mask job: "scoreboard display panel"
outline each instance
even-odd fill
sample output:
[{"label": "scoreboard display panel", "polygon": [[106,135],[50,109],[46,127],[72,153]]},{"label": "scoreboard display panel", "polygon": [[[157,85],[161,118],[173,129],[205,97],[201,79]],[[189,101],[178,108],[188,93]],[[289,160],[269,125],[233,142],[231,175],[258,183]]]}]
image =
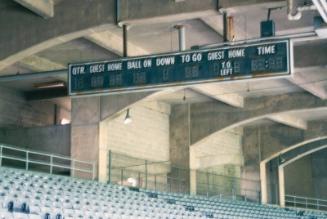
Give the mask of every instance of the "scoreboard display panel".
[{"label": "scoreboard display panel", "polygon": [[290,55],[289,40],[282,40],[266,42],[250,43],[239,45],[181,52],[146,56],[142,57],[124,58],[119,60],[73,64],[69,64],[69,95],[78,95],[102,93],[110,93],[152,89],[172,86],[231,80],[237,80],[261,77],[272,77],[290,75]]}]

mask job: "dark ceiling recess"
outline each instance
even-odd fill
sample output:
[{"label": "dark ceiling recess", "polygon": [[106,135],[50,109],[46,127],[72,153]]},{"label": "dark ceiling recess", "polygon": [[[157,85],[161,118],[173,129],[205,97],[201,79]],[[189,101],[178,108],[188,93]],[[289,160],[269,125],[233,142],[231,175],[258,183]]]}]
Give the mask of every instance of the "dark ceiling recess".
[{"label": "dark ceiling recess", "polygon": [[24,92],[25,99],[29,101],[34,100],[41,100],[52,99],[61,97],[65,97],[68,95],[67,88],[65,87],[61,87],[59,88],[44,89],[38,90],[28,91]]}]

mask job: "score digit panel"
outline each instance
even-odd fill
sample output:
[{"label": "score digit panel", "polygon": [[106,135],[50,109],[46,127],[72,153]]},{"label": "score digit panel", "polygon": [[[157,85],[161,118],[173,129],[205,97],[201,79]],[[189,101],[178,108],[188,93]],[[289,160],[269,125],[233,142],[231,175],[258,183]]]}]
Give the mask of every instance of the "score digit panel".
[{"label": "score digit panel", "polygon": [[69,65],[69,91],[70,95],[77,95],[103,93],[110,93],[152,89],[179,85],[194,84],[214,81],[227,80],[237,80],[249,78],[264,77],[273,77],[277,76],[290,75],[289,44],[288,40],[271,42],[264,42],[203,50],[195,50],[178,53],[162,54],[158,55],[123,59],[119,60],[77,64],[73,64]]}]

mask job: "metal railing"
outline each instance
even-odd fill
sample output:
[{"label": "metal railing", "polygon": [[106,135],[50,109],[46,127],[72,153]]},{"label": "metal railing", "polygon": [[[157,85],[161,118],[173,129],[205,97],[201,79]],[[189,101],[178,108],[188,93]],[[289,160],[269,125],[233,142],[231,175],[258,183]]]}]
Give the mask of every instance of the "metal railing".
[{"label": "metal railing", "polygon": [[29,150],[24,149],[6,145],[0,143],[0,166],[9,167],[16,167],[23,168],[28,171],[30,170],[39,171],[45,172],[51,174],[58,174],[65,171],[73,177],[77,177],[81,174],[85,174],[94,181],[96,178],[96,166],[95,162],[88,162],[79,160],[64,156],[51,154]]},{"label": "metal railing", "polygon": [[297,208],[308,209],[318,210],[327,211],[327,200],[314,198],[304,197],[292,195],[285,195],[285,202],[286,206],[291,207]]},{"label": "metal railing", "polygon": [[138,158],[133,157],[110,151],[109,150],[108,177],[108,182],[110,183],[128,186],[134,186],[140,188],[158,191],[174,193],[194,194],[211,197],[219,196],[220,197],[259,202],[260,200],[260,181],[216,174],[217,173],[200,170],[193,170],[174,166],[168,161],[153,162]]}]

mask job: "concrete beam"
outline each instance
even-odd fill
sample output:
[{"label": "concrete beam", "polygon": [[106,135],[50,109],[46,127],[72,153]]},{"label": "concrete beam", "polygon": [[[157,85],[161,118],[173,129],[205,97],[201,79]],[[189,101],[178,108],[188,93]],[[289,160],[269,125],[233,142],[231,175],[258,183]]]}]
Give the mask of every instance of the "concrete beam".
[{"label": "concrete beam", "polygon": [[77,5],[75,1],[63,1],[56,6],[56,13],[61,16],[56,16],[46,21],[30,13],[25,13],[21,10],[17,10],[17,3],[9,1],[0,1],[0,8],[8,8],[8,10],[3,10],[0,14],[0,27],[1,31],[0,38],[0,69],[3,69],[26,57],[34,54],[59,44],[88,35],[94,31],[98,31],[110,28],[111,24],[113,26],[115,19],[115,13],[114,0],[80,0]]},{"label": "concrete beam", "polygon": [[193,90],[202,94],[231,106],[241,108],[245,107],[244,106],[244,97],[236,93],[232,93],[223,88],[218,85],[208,84],[202,84],[204,85],[200,85],[190,88]]},{"label": "concrete beam", "polygon": [[128,0],[121,0],[120,4],[119,17],[118,19],[120,24],[126,23],[135,25],[139,24],[158,23],[176,22],[180,21],[193,19],[206,17],[219,14],[219,9],[224,8],[228,8],[240,6],[260,4],[275,3],[286,2],[283,0],[223,0],[219,1],[215,0],[192,0],[182,1],[160,0],[138,0],[133,4]]},{"label": "concrete beam", "polygon": [[300,129],[305,130],[307,129],[307,122],[304,120],[300,118],[298,118],[288,114],[274,114],[267,117],[267,118],[275,122],[283,124],[291,127]]},{"label": "concrete beam", "polygon": [[55,70],[64,69],[68,66],[63,65],[59,63],[54,62],[45,58],[37,56],[38,55],[32,55],[30,56],[25,58],[20,61],[19,60],[19,64],[26,68],[27,68],[34,71],[50,71]]},{"label": "concrete beam", "polygon": [[41,16],[44,18],[52,18],[54,15],[54,5],[53,0],[13,0],[16,2],[20,4],[28,9]]},{"label": "concrete beam", "polygon": [[190,168],[195,169],[203,169],[217,166],[231,164],[241,166],[243,165],[243,158],[242,154],[217,154],[219,155],[214,155],[203,157],[199,157],[197,158],[195,164]]},{"label": "concrete beam", "polygon": [[[198,14],[198,17],[203,17],[210,11],[217,14],[217,0],[190,0],[178,3],[168,0],[141,0],[135,1],[121,0],[121,7],[116,11],[116,0],[80,0],[77,5],[75,1],[70,1],[63,1],[56,6],[56,14],[60,15],[46,21],[42,20],[30,13],[24,13],[20,10],[15,9],[17,6],[15,2],[7,1],[0,1],[0,8],[8,8],[8,10],[3,10],[0,14],[0,27],[1,31],[0,38],[0,70],[5,68],[28,56],[32,55],[46,49],[71,40],[89,35],[105,27],[102,31],[107,30],[110,26],[114,26],[118,15],[119,21],[129,21],[146,19],[151,22],[157,23],[161,21],[160,17],[179,17],[180,20],[185,20],[188,15],[190,19],[194,19],[194,14]],[[7,24],[10,20],[10,25]]]},{"label": "concrete beam", "polygon": [[217,16],[209,16],[203,17],[202,16],[201,21],[208,26],[213,30],[218,33],[218,34],[222,39],[223,33],[223,16],[219,16],[215,15]]},{"label": "concrete beam", "polygon": [[[84,36],[94,32],[94,31],[106,29],[108,28],[108,25],[102,25],[104,26],[100,26],[93,28],[80,31],[57,37],[41,42],[38,44],[22,50],[23,51],[18,51],[12,55],[1,60],[0,61],[0,70],[2,70],[11,65],[27,57],[52,47]],[[1,46],[1,42],[0,40],[0,44]]]},{"label": "concrete beam", "polygon": [[247,98],[245,104],[244,108],[237,108],[223,105],[213,101],[204,103],[195,103],[191,105],[192,130],[193,129],[197,131],[192,131],[191,145],[198,144],[214,134],[234,128],[242,126],[256,120],[266,118],[272,114],[283,113],[301,112],[315,109],[319,109],[323,110],[327,105],[327,100],[320,100],[307,93],[292,93],[290,94],[286,94],[274,96],[263,97]]},{"label": "concrete beam", "polygon": [[222,9],[237,7],[251,5],[260,4],[277,3],[285,3],[285,1],[283,0],[220,0],[219,3],[219,8],[224,8]]},{"label": "concrete beam", "polygon": [[200,11],[185,13],[176,14],[160,16],[157,16],[153,18],[132,19],[124,20],[120,22],[119,21],[119,26],[122,26],[123,24],[127,24],[135,26],[140,25],[150,24],[167,23],[176,23],[181,22],[187,20],[199,19],[201,18],[215,16],[219,15],[219,12],[215,10],[207,10],[203,11]]},{"label": "concrete beam", "polygon": [[218,13],[217,9],[218,9],[217,0],[190,0],[179,2],[168,0],[142,0],[134,1],[135,3],[131,5],[131,1],[127,0],[121,0],[121,5],[118,19],[120,24],[126,23],[134,25],[142,24],[159,23],[176,22],[186,20],[194,19],[207,16],[213,15]]},{"label": "concrete beam", "polygon": [[326,39],[323,39],[319,40],[313,40],[309,41],[309,40],[297,43],[294,44],[294,67],[297,68],[304,68],[320,66],[326,66],[327,55],[326,50],[327,52],[327,41]]},{"label": "concrete beam", "polygon": [[[301,88],[315,96],[323,100],[327,99],[327,90],[325,87],[327,82],[324,80],[319,82],[319,78],[318,80],[312,79],[312,75],[313,76],[310,71],[307,71],[303,72],[298,72],[294,74],[293,75],[291,79],[289,79],[290,82]],[[326,71],[326,70],[327,69],[323,70]]]},{"label": "concrete beam", "polygon": [[[110,31],[104,31],[102,32],[94,33],[90,35],[85,37],[85,38],[101,47],[102,47],[120,56],[124,55],[123,54],[123,42],[122,35],[119,35]],[[137,56],[146,55],[150,54],[150,52],[134,44],[135,43],[128,42],[127,47],[128,45],[128,55],[131,56]]]}]

